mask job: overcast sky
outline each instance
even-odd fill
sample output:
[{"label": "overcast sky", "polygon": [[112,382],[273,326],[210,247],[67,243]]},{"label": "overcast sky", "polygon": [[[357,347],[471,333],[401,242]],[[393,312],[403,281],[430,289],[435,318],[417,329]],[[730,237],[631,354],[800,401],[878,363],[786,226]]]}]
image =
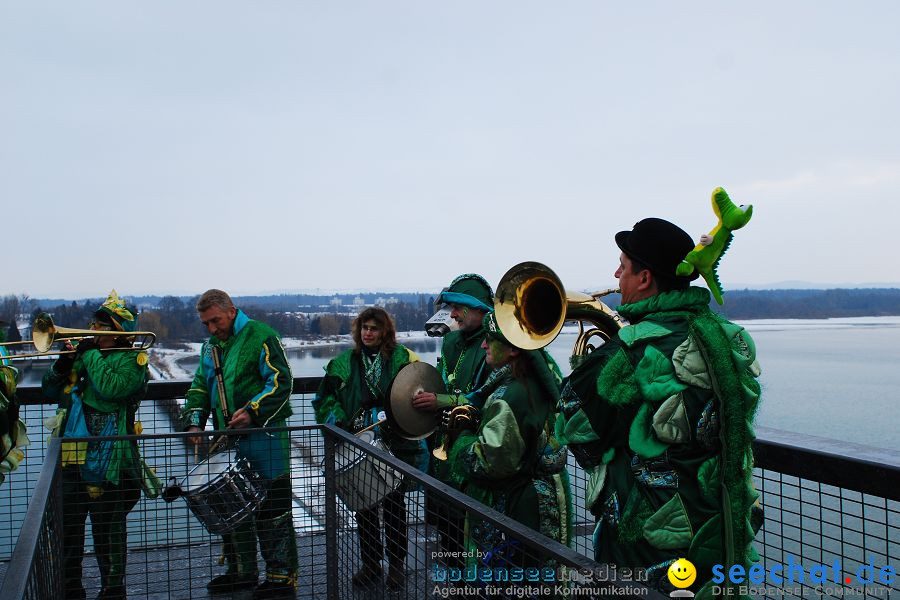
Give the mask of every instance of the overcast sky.
[{"label": "overcast sky", "polygon": [[494,285],[508,267],[525,259],[546,262],[572,290],[612,286],[619,255],[611,237],[646,216],[668,217],[697,238],[715,225],[709,194],[722,185],[738,204],[754,204],[754,219],[737,235],[719,271],[724,287],[798,280],[821,283],[900,282],[900,118],[900,5],[895,2],[549,2],[545,1],[409,2],[27,2],[3,0],[0,7],[0,197],[3,203],[4,266],[0,292],[45,297],[102,297],[114,286],[122,294],[195,294],[214,286],[239,294],[318,289],[437,290],[463,272],[482,272]]}]

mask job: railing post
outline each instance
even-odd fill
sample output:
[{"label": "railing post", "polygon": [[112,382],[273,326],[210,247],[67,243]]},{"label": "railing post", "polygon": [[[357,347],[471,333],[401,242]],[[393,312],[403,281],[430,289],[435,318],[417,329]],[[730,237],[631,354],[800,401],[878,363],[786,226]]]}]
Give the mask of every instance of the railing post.
[{"label": "railing post", "polygon": [[57,590],[57,598],[62,596],[62,562],[52,565],[51,555],[60,557],[62,526],[61,504],[58,486],[61,472],[60,459],[61,442],[59,438],[53,438],[48,445],[40,475],[36,484],[4,579],[0,584],[0,599],[19,599],[29,597],[52,597],[49,590]]},{"label": "railing post", "polygon": [[335,474],[335,438],[326,426],[321,429],[324,438],[325,504],[325,524],[327,599],[339,599],[338,572],[337,532],[338,526],[336,499]]},{"label": "railing post", "polygon": [[51,578],[54,596],[56,598],[63,598],[65,582],[64,577],[63,532],[64,524],[63,513],[61,456],[56,452],[57,461],[61,464],[55,469],[55,474],[51,499],[53,505],[52,510],[51,522],[48,528],[51,533],[48,552],[54,558],[52,567],[53,571]]}]

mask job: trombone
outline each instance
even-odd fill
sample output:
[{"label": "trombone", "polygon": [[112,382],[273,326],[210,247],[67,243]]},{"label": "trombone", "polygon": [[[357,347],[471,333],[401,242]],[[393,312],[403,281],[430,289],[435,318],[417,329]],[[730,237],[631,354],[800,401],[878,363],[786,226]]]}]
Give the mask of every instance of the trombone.
[{"label": "trombone", "polygon": [[77,341],[100,336],[111,336],[133,338],[142,337],[138,346],[111,348],[107,350],[142,351],[148,349],[155,343],[156,336],[153,332],[145,331],[127,332],[69,328],[55,325],[50,314],[42,313],[36,317],[32,327],[32,339],[13,342],[0,343],[2,347],[29,344],[33,345],[38,352],[19,354],[12,354],[2,357],[7,360],[13,360],[34,357],[70,354],[75,354],[76,350],[68,350],[50,351],[52,345],[58,341]]}]

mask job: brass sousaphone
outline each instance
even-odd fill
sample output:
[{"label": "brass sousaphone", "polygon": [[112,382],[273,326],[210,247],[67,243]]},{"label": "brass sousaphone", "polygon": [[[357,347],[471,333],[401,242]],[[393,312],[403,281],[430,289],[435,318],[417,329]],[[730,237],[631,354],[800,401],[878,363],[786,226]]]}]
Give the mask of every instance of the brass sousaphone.
[{"label": "brass sousaphone", "polygon": [[[546,265],[536,262],[523,262],[509,269],[498,285],[494,301],[496,319],[504,335],[511,344],[528,351],[545,347],[555,339],[567,321],[577,322],[579,329],[572,355],[573,363],[581,360],[597,347],[616,336],[620,328],[628,323],[599,298],[619,290],[613,289],[590,293],[566,291],[557,275]],[[436,428],[442,412],[421,411],[412,407],[412,397],[419,391],[442,393],[446,390],[437,369],[425,363],[418,362],[404,366],[393,381],[388,409],[388,421],[401,436],[410,439],[422,439],[429,436]],[[459,418],[473,418],[464,410],[475,407],[460,406]]]},{"label": "brass sousaphone", "polygon": [[[558,335],[567,321],[578,322],[579,329],[571,359],[573,366],[602,344],[612,339],[626,322],[613,310],[598,299],[603,296],[618,291],[614,289],[589,294],[566,291],[557,275],[547,266],[537,262],[524,262],[511,267],[498,284],[494,300],[495,318],[504,336],[513,345],[524,350],[537,350],[550,344]],[[475,406],[462,404],[444,413],[444,428],[451,431],[461,426],[468,427],[477,426],[480,415]],[[453,439],[446,435],[442,444],[433,451],[434,458],[445,461]]]},{"label": "brass sousaphone", "polygon": [[[498,284],[494,302],[494,309],[497,322],[503,334],[512,345],[525,350],[533,350],[545,347],[555,339],[567,321],[578,322],[579,330],[572,352],[573,363],[581,360],[597,347],[613,338],[621,327],[628,324],[621,316],[600,300],[603,296],[620,291],[613,289],[590,293],[566,291],[557,275],[546,265],[536,262],[522,262],[509,269]],[[601,341],[594,347],[594,341]]]}]

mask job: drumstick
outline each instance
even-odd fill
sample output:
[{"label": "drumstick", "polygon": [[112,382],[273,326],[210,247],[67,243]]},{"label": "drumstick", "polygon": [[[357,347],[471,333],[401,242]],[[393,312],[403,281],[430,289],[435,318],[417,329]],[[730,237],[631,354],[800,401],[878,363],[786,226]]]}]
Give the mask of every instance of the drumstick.
[{"label": "drumstick", "polygon": [[218,397],[223,418],[223,422],[227,425],[231,417],[229,413],[222,367],[221,362],[221,349],[216,346],[212,346],[211,350],[214,366],[214,370],[217,386]]},{"label": "drumstick", "polygon": [[387,419],[382,419],[360,430],[355,433],[357,435],[364,432],[368,431],[385,422],[386,420]]},{"label": "drumstick", "polygon": [[221,444],[226,438],[226,437],[227,436],[223,435],[216,440],[210,448],[208,452],[208,456],[213,454],[218,448]]},{"label": "drumstick", "polygon": [[198,463],[198,449],[199,444],[194,444],[194,460],[195,464]]}]

